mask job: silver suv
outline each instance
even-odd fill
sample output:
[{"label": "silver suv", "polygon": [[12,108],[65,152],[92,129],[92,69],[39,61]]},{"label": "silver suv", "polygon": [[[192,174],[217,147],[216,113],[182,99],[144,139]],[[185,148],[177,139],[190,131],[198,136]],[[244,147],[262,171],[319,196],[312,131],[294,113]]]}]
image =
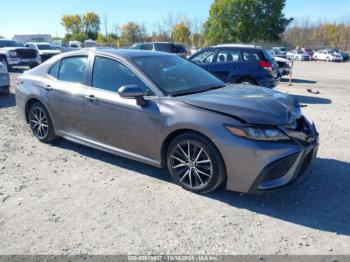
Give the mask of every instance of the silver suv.
[{"label": "silver suv", "polygon": [[35,49],[31,48],[26,48],[20,43],[13,40],[8,40],[0,39],[0,62],[7,66],[9,72],[13,67],[18,66],[29,66],[31,69],[41,63],[40,57],[38,53]]}]

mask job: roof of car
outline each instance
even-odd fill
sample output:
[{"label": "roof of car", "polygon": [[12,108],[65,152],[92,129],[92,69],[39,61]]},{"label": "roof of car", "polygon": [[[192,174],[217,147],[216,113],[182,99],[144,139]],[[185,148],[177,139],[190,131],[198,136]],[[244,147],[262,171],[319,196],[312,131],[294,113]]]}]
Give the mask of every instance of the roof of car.
[{"label": "roof of car", "polygon": [[28,42],[25,44],[30,44],[39,45],[37,44],[46,45],[52,45],[50,43],[46,42]]},{"label": "roof of car", "polygon": [[[141,50],[131,49],[126,49],[106,48],[99,48],[93,47],[95,48],[85,48],[81,50],[89,50],[98,53],[98,52],[103,53],[107,53],[119,55],[125,57],[130,57],[128,58],[135,57],[154,56],[172,56],[172,54],[162,52],[150,51]],[[80,52],[78,51],[72,51],[75,52]]]},{"label": "roof of car", "polygon": [[219,44],[221,45],[212,46],[215,48],[226,48],[224,47],[228,48],[232,47],[239,48],[247,48],[262,49],[262,47],[257,45],[247,44]]}]

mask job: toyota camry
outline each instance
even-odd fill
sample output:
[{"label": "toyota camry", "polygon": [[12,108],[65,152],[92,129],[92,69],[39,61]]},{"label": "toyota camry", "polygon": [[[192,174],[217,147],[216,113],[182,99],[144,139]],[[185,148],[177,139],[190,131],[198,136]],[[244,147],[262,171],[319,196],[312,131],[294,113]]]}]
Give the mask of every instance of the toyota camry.
[{"label": "toyota camry", "polygon": [[314,125],[301,112],[298,102],[291,96],[265,88],[245,85],[226,85],[217,78],[193,63],[175,55],[148,51],[113,49],[85,49],[58,55],[19,77],[16,92],[17,106],[24,119],[29,125],[35,137],[41,142],[49,143],[60,137],[91,147],[157,167],[167,167],[175,182],[187,190],[198,193],[208,193],[223,185],[229,190],[252,193],[268,191],[287,186],[307,174],[316,155],[318,146],[318,134]]}]

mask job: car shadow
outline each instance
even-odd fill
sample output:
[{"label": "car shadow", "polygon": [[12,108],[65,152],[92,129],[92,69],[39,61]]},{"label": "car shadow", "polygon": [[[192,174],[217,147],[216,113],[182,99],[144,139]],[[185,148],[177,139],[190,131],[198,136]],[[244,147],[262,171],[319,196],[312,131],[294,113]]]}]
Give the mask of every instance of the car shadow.
[{"label": "car shadow", "polygon": [[273,193],[258,195],[247,195],[226,191],[213,193],[207,196],[235,207],[242,208],[264,215],[269,216],[285,221],[311,228],[343,235],[350,236],[350,229],[348,219],[350,216],[350,194],[348,193],[350,189],[350,164],[337,160],[319,158],[315,160],[313,172],[309,176],[298,184]]},{"label": "car shadow", "polygon": [[0,108],[6,108],[15,107],[16,105],[15,95],[11,93],[10,93],[6,95],[0,95]]},{"label": "car shadow", "polygon": [[[319,230],[345,235],[350,235],[350,229],[348,221],[350,214],[350,164],[342,161],[318,158],[313,165],[313,170],[311,174],[299,183],[275,192],[259,195],[251,195],[232,192],[225,190],[221,190],[202,196],[218,201],[222,202],[233,207],[246,209],[256,213],[275,218],[292,223]],[[168,182],[174,183],[165,169],[159,169],[130,160],[97,150],[76,144],[60,138],[55,145],[61,148],[74,151],[89,158],[93,158],[111,164],[137,172],[141,174]]]},{"label": "car shadow", "polygon": [[[297,84],[316,84],[317,82],[318,81],[311,80],[299,79],[293,78],[292,81],[292,83]],[[289,79],[287,78],[281,78],[281,82],[289,82]]]},{"label": "car shadow", "polygon": [[299,103],[304,104],[331,104],[332,102],[332,100],[325,98],[311,96],[293,95],[292,95],[295,99],[299,101]]}]

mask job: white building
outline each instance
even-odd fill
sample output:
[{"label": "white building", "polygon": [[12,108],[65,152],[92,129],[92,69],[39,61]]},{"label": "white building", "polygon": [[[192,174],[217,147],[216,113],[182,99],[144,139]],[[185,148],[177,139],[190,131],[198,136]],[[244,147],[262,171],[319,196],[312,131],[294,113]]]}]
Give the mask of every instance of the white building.
[{"label": "white building", "polygon": [[24,35],[25,34],[21,35],[15,35],[13,39],[23,44],[24,44],[28,42],[46,42],[51,43],[51,35],[49,34],[30,34]]}]

